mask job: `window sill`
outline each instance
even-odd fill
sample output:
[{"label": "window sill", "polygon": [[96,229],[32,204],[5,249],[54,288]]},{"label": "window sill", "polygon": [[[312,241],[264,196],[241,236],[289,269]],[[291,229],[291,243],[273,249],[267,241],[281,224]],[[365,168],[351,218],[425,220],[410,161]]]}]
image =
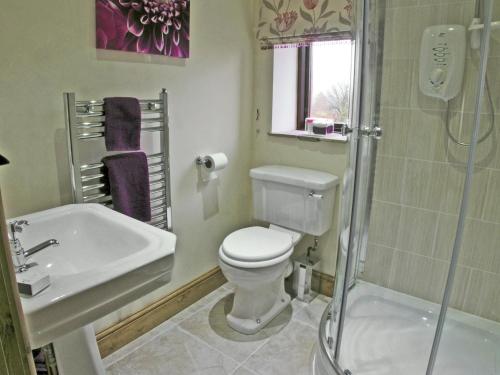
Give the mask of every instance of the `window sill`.
[{"label": "window sill", "polygon": [[268,135],[275,136],[294,138],[301,140],[308,141],[327,141],[332,142],[347,143],[348,138],[338,133],[332,133],[325,135],[312,134],[305,131],[299,130],[293,130],[286,132],[269,132]]}]

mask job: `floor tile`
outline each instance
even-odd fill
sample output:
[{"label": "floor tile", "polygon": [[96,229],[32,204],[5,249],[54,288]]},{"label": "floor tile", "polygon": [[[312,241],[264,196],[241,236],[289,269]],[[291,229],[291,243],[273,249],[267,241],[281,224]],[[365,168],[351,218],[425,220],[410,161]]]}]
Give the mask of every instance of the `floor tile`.
[{"label": "floor tile", "polygon": [[238,367],[238,363],[227,356],[214,349],[176,327],[157,337],[148,343],[139,348],[127,357],[120,360],[108,368],[107,375],[162,375],[166,374],[173,375],[220,375],[231,374]]},{"label": "floor tile", "polygon": [[169,320],[156,327],[152,330],[141,336],[135,340],[129,343],[103,359],[104,366],[108,367],[120,360],[128,356],[141,347],[151,341],[156,337],[167,332],[177,326]]},{"label": "floor tile", "polygon": [[211,346],[225,353],[240,363],[245,360],[260,347],[267,342],[268,338],[285,328],[291,319],[292,311],[291,305],[286,309],[263,329],[258,333],[254,335],[244,335],[237,332],[227,325],[226,316],[229,312],[232,305],[232,293],[220,300],[212,307],[206,307],[180,323],[179,325],[182,329],[199,338]]},{"label": "floor tile", "polygon": [[228,282],[226,283],[222,286],[223,288],[232,292],[234,292],[235,288],[235,285],[232,283]]},{"label": "floor tile", "polygon": [[313,349],[317,339],[317,331],[309,326],[297,321],[292,321],[286,328],[276,335],[269,339],[269,341],[250,357],[244,364],[244,366],[251,369],[260,375],[309,375],[310,371],[310,362]]},{"label": "floor tile", "polygon": [[254,372],[247,368],[243,366],[242,366],[238,368],[237,368],[233,374],[234,375],[256,375],[258,374]]},{"label": "floor tile", "polygon": [[296,308],[297,312],[294,311],[293,318],[301,322],[310,326],[314,329],[318,328],[322,316],[328,304],[331,299],[329,297],[318,295],[315,299],[309,303],[306,303],[295,300],[291,303],[294,308],[299,307],[301,308]]},{"label": "floor tile", "polygon": [[228,326],[226,316],[230,311],[234,297],[232,284],[227,283],[164,323],[108,357],[104,361],[109,375],[203,374],[210,375],[226,374],[239,375],[293,374],[300,375],[309,365],[311,348],[316,338],[318,322],[330,298],[319,296],[309,304],[294,300],[286,309],[255,335],[242,335]]},{"label": "floor tile", "polygon": [[189,317],[201,310],[207,307],[212,306],[220,300],[226,296],[231,293],[227,288],[221,287],[207,295],[169,319],[170,322],[175,323],[179,323]]}]

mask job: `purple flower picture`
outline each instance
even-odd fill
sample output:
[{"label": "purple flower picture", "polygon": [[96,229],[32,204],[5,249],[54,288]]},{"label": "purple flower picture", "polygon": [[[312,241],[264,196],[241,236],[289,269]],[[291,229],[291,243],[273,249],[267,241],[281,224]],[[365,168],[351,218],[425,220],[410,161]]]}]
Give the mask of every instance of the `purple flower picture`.
[{"label": "purple flower picture", "polygon": [[190,0],[96,0],[96,44],[97,48],[167,56],[181,58],[189,58],[189,24]]}]

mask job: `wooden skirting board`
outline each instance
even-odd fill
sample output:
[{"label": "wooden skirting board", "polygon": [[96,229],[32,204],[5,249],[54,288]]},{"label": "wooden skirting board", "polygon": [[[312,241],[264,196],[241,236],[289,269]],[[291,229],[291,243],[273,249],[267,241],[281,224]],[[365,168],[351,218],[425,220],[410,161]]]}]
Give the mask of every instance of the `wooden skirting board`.
[{"label": "wooden skirting board", "polygon": [[[208,272],[156,302],[148,306],[136,313],[112,326],[98,333],[96,337],[101,356],[104,358],[135,339],[146,333],[218,288],[227,281],[218,266]],[[333,277],[316,271],[313,273],[312,288],[317,292],[329,296],[333,296]]]},{"label": "wooden skirting board", "polygon": [[223,285],[226,281],[219,267],[213,269],[161,299],[114,325],[100,332],[96,335],[97,341],[101,356],[104,358],[135,339],[148,332],[168,319],[197,301],[206,295]]},{"label": "wooden skirting board", "polygon": [[334,285],[334,277],[330,275],[317,271],[313,271],[312,278],[312,289],[317,292],[321,294],[329,297],[333,297]]}]

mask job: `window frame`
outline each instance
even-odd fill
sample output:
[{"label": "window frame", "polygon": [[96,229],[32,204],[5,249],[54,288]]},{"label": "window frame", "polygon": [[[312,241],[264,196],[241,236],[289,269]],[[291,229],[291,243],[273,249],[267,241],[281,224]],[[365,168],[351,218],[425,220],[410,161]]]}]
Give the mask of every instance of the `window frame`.
[{"label": "window frame", "polygon": [[305,119],[310,116],[311,100],[311,82],[312,66],[311,45],[298,47],[297,84],[297,119],[296,130],[300,130],[305,131]]},{"label": "window frame", "polygon": [[[305,131],[305,119],[311,115],[312,97],[311,99],[313,59],[312,51],[313,45],[304,45],[297,48],[298,52],[297,75],[297,117],[296,130],[301,131]],[[352,41],[351,37],[343,39],[338,39],[341,40]],[[351,81],[350,90],[352,90],[352,78]]]},{"label": "window frame", "polygon": [[[316,141],[329,141],[345,143],[349,140],[347,137],[337,132],[331,133],[327,135],[315,134],[309,133],[305,128],[305,119],[311,115],[312,105],[313,56],[313,45],[303,45],[292,48],[296,51],[294,56],[287,56],[282,54],[276,55],[281,48],[272,49],[273,53],[272,98],[271,106],[272,118],[267,134],[271,136],[294,138],[299,140]],[[283,76],[283,70],[278,68],[277,62],[293,68],[288,73],[293,80],[288,79],[287,75]],[[345,39],[351,41],[350,37]]]}]

